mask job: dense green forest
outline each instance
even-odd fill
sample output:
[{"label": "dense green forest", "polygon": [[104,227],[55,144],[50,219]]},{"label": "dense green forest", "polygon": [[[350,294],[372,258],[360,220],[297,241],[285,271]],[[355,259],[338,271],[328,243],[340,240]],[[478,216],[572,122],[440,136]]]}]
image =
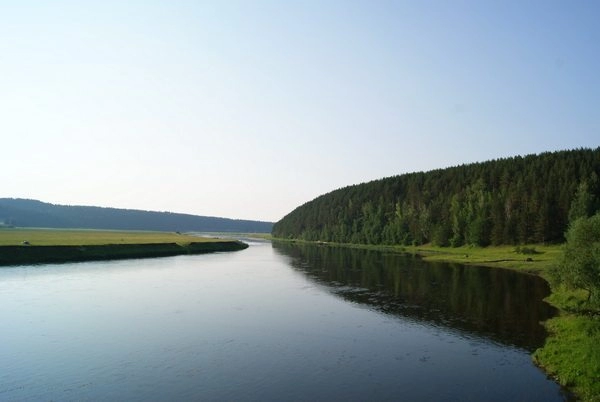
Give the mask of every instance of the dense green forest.
[{"label": "dense green forest", "polygon": [[174,213],[84,206],[70,206],[50,204],[35,200],[4,198],[0,198],[0,225],[8,226],[57,228],[75,228],[98,229],[131,230],[182,231],[269,233],[272,228],[272,223],[267,222],[210,217]]},{"label": "dense green forest", "polygon": [[431,243],[442,246],[516,244],[558,242],[562,241],[569,222],[580,216],[589,216],[600,209],[600,147],[595,149],[580,149],[506,158],[430,171],[406,174],[342,188],[321,196],[297,208],[274,225],[272,233],[275,237],[348,243],[383,244],[418,244]]}]

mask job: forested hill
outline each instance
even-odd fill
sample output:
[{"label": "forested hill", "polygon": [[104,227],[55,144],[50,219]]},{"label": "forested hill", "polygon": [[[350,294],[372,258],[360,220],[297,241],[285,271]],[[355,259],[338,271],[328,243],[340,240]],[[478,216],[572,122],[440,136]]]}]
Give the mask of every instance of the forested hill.
[{"label": "forested hill", "polygon": [[0,225],[11,225],[23,227],[72,228],[107,229],[137,230],[178,231],[235,232],[256,233],[270,233],[273,224],[269,222],[243,220],[239,220],[174,213],[84,206],[74,206],[56,205],[33,200],[5,198],[0,198]]},{"label": "forested hill", "polygon": [[297,208],[274,225],[272,234],[276,237],[351,243],[382,244],[419,244],[428,243],[458,246],[463,244],[486,245],[555,242],[562,241],[568,222],[578,216],[589,215],[600,209],[600,148],[556,152],[507,158],[431,171],[400,175],[340,189],[321,196]]}]

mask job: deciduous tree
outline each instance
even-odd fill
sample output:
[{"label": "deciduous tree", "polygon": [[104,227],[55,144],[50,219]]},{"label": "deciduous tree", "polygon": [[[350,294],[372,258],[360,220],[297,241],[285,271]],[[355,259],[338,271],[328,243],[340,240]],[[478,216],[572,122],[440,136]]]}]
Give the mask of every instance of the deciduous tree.
[{"label": "deciduous tree", "polygon": [[570,288],[581,289],[588,291],[588,301],[593,300],[598,297],[598,292],[600,289],[600,213],[588,218],[583,217],[576,220],[571,225],[566,235],[567,240],[562,260],[559,266],[554,273],[555,279]]}]

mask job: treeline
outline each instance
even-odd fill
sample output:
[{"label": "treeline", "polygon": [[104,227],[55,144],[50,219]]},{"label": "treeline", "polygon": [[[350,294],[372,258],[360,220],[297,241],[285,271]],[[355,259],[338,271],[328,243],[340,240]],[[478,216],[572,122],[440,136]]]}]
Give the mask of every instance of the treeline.
[{"label": "treeline", "polygon": [[0,198],[0,225],[5,226],[59,228],[111,229],[120,230],[190,231],[223,232],[267,233],[271,231],[273,224],[269,222],[242,220],[164,212],[82,206],[76,206],[56,205],[34,200],[6,198]]},{"label": "treeline", "polygon": [[581,149],[507,158],[431,171],[406,174],[342,188],[321,196],[297,208],[274,225],[272,234],[280,238],[294,238],[315,241],[376,244],[418,244],[431,243],[442,246],[515,244],[557,242],[562,241],[569,222],[580,216],[589,216],[600,209],[600,148],[592,149]]}]

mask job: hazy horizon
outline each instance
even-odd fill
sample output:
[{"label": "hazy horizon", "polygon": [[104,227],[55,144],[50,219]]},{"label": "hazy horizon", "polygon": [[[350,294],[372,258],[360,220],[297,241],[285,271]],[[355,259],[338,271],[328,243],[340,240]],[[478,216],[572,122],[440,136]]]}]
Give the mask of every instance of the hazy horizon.
[{"label": "hazy horizon", "polygon": [[338,188],[396,175],[520,155],[599,146],[600,59],[598,55],[600,3],[588,2],[409,2],[367,1],[293,2],[119,2],[83,3],[63,1],[42,4],[32,1],[0,2],[0,66],[2,154],[0,161],[3,189],[0,197],[34,199],[55,204],[112,207],[275,222],[301,204]]}]

